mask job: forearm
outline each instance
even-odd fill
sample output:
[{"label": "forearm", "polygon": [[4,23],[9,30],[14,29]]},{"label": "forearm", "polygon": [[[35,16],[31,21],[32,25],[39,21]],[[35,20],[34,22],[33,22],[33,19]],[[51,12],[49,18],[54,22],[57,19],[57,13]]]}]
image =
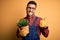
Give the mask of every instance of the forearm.
[{"label": "forearm", "polygon": [[16,34],[19,39],[20,35],[19,32],[20,34],[19,29],[18,27]]},{"label": "forearm", "polygon": [[48,27],[44,28],[45,27],[41,27],[41,31],[44,36],[47,37],[48,37],[49,31]]}]

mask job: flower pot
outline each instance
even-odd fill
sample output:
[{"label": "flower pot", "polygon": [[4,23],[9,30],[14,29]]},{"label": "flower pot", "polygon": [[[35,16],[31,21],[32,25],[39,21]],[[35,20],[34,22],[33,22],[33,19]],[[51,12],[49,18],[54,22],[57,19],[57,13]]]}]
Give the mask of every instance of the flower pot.
[{"label": "flower pot", "polygon": [[29,26],[25,26],[24,28],[23,26],[21,31],[20,29],[20,35],[22,36],[26,36],[29,32]]}]

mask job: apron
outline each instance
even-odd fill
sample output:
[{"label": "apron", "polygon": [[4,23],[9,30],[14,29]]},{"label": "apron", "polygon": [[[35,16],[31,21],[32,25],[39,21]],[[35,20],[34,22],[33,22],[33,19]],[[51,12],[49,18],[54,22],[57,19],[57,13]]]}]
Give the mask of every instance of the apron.
[{"label": "apron", "polygon": [[38,35],[38,28],[39,27],[35,26],[36,20],[37,22],[38,17],[36,17],[32,25],[30,26],[29,27],[29,34],[27,34],[27,36],[22,38],[22,40],[40,40],[39,36]]}]

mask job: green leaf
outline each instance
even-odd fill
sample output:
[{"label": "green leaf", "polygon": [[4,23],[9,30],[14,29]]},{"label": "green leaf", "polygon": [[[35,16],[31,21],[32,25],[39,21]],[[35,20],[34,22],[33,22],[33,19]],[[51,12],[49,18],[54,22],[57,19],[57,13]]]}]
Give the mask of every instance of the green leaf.
[{"label": "green leaf", "polygon": [[26,19],[20,19],[17,25],[17,26],[22,27],[27,26],[28,23]]}]

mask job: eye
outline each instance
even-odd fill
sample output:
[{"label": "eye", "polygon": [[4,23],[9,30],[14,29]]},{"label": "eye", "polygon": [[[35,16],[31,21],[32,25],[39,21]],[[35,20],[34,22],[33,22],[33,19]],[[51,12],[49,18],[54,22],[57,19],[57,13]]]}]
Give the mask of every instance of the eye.
[{"label": "eye", "polygon": [[30,9],[36,10],[35,9],[37,8],[29,7],[27,8]]},{"label": "eye", "polygon": [[28,9],[31,9],[31,7],[28,7]]}]

